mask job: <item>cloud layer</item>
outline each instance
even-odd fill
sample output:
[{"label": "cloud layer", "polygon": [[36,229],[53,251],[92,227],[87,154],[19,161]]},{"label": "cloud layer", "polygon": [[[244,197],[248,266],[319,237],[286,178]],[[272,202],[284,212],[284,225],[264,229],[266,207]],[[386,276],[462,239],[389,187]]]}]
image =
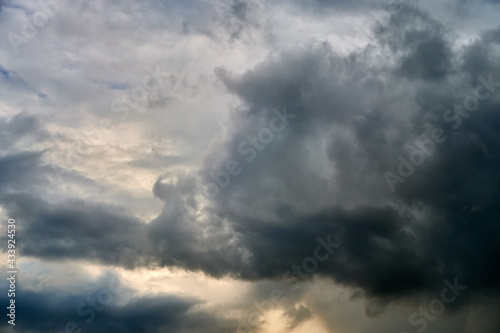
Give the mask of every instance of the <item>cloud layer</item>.
[{"label": "cloud layer", "polygon": [[[466,322],[455,316],[446,328],[437,325],[431,330],[472,332],[484,321],[483,332],[495,332],[500,325],[481,303],[498,310],[500,272],[497,263],[500,254],[499,187],[500,28],[487,12],[499,12],[493,1],[465,1],[446,14],[440,7],[448,3],[377,3],[337,1],[292,2],[270,1],[135,2],[122,0],[110,3],[95,1],[62,6],[14,56],[11,43],[1,47],[0,82],[2,100],[0,123],[0,214],[19,220],[19,253],[26,258],[100,265],[116,269],[177,269],[204,275],[207,279],[234,280],[255,286],[256,293],[266,295],[266,283],[292,285],[305,282],[302,291],[278,306],[287,330],[296,330],[319,318],[327,331],[369,331],[369,324],[335,324],[323,307],[339,308],[325,295],[315,294],[315,288],[323,284],[354,293],[348,303],[366,300],[365,316],[388,328],[401,329],[382,316],[437,298],[446,279],[467,286],[467,292],[447,308],[450,314],[468,311]],[[199,300],[180,295],[160,294],[113,301],[91,327],[93,332],[234,332],[241,323],[236,313],[224,315]],[[25,331],[48,332],[62,328],[73,317],[73,305],[86,295],[57,298],[50,291],[20,290],[18,311]],[[5,1],[0,8],[6,31],[22,33],[23,24],[41,10],[34,2]],[[238,311],[260,299],[251,294]],[[459,24],[484,18],[480,27]],[[32,61],[32,50],[40,52],[39,64]],[[342,26],[342,20],[350,20],[354,26]],[[266,313],[258,313],[258,318],[269,321]]]}]

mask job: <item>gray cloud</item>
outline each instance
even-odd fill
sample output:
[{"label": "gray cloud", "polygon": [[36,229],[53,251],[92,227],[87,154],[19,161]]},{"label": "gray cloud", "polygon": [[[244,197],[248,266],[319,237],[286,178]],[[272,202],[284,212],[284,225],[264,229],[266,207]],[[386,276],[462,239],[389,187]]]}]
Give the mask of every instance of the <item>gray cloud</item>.
[{"label": "gray cloud", "polygon": [[76,259],[95,260],[109,264],[118,264],[128,267],[132,267],[141,263],[144,265],[148,259],[148,241],[146,237],[146,227],[136,219],[125,213],[118,207],[90,203],[79,200],[70,200],[53,205],[29,195],[18,194],[4,197],[3,202],[5,206],[13,216],[26,222],[20,226],[21,238],[19,247],[23,255],[32,256],[55,260],[63,259]]},{"label": "gray cloud", "polygon": [[[103,22],[91,6],[81,5],[83,20],[94,21],[105,30],[109,49],[99,53],[101,45],[93,45],[95,53],[108,55],[109,65],[96,66],[77,52],[65,50],[65,58],[53,81],[44,83],[39,78],[47,73],[35,71],[26,64],[17,68],[10,62],[0,66],[0,85],[8,87],[21,106],[28,98],[37,116],[8,107],[9,117],[0,118],[0,202],[4,213],[19,219],[19,254],[49,260],[80,260],[133,269],[140,267],[176,267],[220,278],[231,277],[262,284],[262,280],[282,281],[283,274],[313,255],[319,238],[335,237],[342,245],[310,275],[301,271],[313,285],[312,275],[352,289],[367,299],[366,317],[382,317],[394,303],[415,304],[440,292],[443,280],[457,276],[469,291],[447,310],[451,312],[470,308],[469,318],[454,322],[448,329],[461,328],[465,333],[483,325],[485,332],[498,330],[498,322],[479,305],[483,301],[498,309],[500,271],[498,267],[499,205],[499,90],[495,84],[481,89],[487,96],[473,112],[453,107],[476,94],[480,79],[500,81],[499,57],[500,29],[485,30],[474,38],[459,36],[436,14],[405,3],[392,8],[387,20],[376,26],[367,44],[347,54],[337,53],[334,43],[313,38],[306,44],[271,43],[274,34],[268,31],[273,5],[293,12],[305,9],[305,20],[320,20],[334,12],[365,13],[369,6],[366,2],[320,1],[305,4],[274,2],[270,7],[259,2],[234,0],[211,3],[149,1],[139,9],[129,0],[103,7],[113,20]],[[73,129],[80,120],[110,113],[104,94],[128,86],[139,65],[127,72],[131,59],[115,64],[114,53],[131,47],[120,38],[120,32],[134,37],[127,42],[144,52],[144,39],[193,38],[195,42],[178,47],[204,49],[207,45],[231,53],[233,63],[203,57],[214,72],[196,76],[194,85],[184,78],[176,91],[160,91],[155,115],[136,114],[102,136],[121,136],[109,156],[96,145],[99,156],[65,167],[49,155],[73,138],[57,126]],[[199,302],[167,296],[151,296],[111,305],[105,316],[94,324],[93,331],[148,332],[188,332],[213,327],[213,332],[234,331],[234,323],[196,310]],[[23,291],[32,301],[19,310],[27,314],[26,328],[46,332],[56,329],[72,315],[61,300],[50,304],[51,294]],[[383,174],[397,170],[401,160],[416,150],[415,142],[429,136],[438,127],[447,137],[414,173],[391,190]],[[126,203],[136,200],[134,192],[120,205],[112,203],[116,193],[148,181],[153,183],[152,195],[164,206],[155,218],[140,219]],[[317,304],[299,305],[300,294],[281,307],[290,331],[319,315],[334,332],[337,326]],[[152,130],[165,130],[164,137],[181,139],[181,150],[151,157],[150,145],[130,147],[127,136],[133,141]],[[222,87],[225,93],[210,108],[228,104],[231,112],[226,122],[215,119],[222,114],[212,110],[193,120],[185,99],[195,100]],[[82,28],[61,15],[48,28],[83,39],[96,35],[91,24]],[[215,183],[233,159],[243,168],[240,174],[231,176],[215,197],[205,197],[207,184]],[[256,47],[259,32],[266,37],[260,46],[270,47],[268,57],[259,52],[249,55],[249,69],[235,61],[246,52],[241,43]],[[258,135],[274,121],[286,123],[275,112],[286,112],[292,116],[281,131],[274,131],[272,140],[264,145]],[[151,33],[135,36],[131,21],[136,17],[152,17],[140,26]],[[75,118],[55,117],[52,109],[76,106]],[[188,56],[175,48],[177,58],[169,64],[173,69]],[[52,166],[66,170],[61,180],[55,181]],[[104,171],[96,166],[100,158],[114,166]],[[54,191],[70,188],[60,198],[48,190],[54,185]],[[118,178],[116,163],[128,171]],[[76,78],[66,85],[59,75]],[[224,130],[212,139],[217,124]],[[29,46],[40,46],[41,36]],[[123,78],[108,77],[123,71]],[[164,173],[154,181],[150,174]],[[195,159],[192,152],[207,154]],[[113,190],[99,192],[107,186]]]},{"label": "gray cloud", "polygon": [[[53,291],[47,291],[39,292],[18,288],[16,300],[16,330],[44,333],[65,331],[120,332],[162,332],[166,331],[178,333],[196,332],[201,330],[213,333],[224,332],[236,332],[236,322],[222,317],[216,313],[200,309],[201,301],[194,299],[184,298],[174,295],[162,294],[125,299],[122,294],[125,290],[120,287],[113,291],[108,290],[109,278],[100,283],[91,285],[88,293],[78,292],[70,294]],[[4,320],[0,325],[7,332],[9,326]]]},{"label": "gray cloud", "polygon": [[[286,106],[289,113],[296,115],[289,128],[257,155],[252,164],[245,165],[242,175],[235,176],[215,200],[217,214],[207,227],[228,230],[221,221],[226,221],[236,234],[232,239],[250,254],[246,261],[241,253],[239,268],[228,255],[219,261],[216,253],[234,253],[232,242],[206,257],[195,255],[198,248],[216,249],[209,244],[221,244],[220,234],[204,233],[205,225],[190,226],[179,211],[179,207],[187,207],[190,195],[182,186],[170,193],[163,213],[155,222],[155,237],[170,237],[182,229],[190,238],[191,250],[182,253],[181,266],[201,269],[219,276],[220,270],[247,278],[276,278],[293,263],[293,258],[306,258],[316,236],[338,232],[342,237],[343,244],[337,255],[319,269],[317,273],[327,275],[344,284],[361,288],[369,294],[383,296],[400,296],[438,288],[443,278],[457,275],[475,291],[498,290],[498,274],[494,262],[500,250],[494,240],[498,232],[495,183],[498,160],[494,151],[498,138],[493,128],[497,118],[498,98],[492,98],[480,106],[463,127],[450,133],[451,138],[410,178],[393,194],[389,192],[383,177],[384,172],[397,165],[397,156],[431,126],[449,129],[451,124],[441,118],[441,107],[462,101],[472,90],[461,85],[463,79],[470,86],[478,84],[478,75],[499,77],[497,64],[488,63],[479,71],[468,65],[476,47],[491,41],[492,32],[483,34],[483,40],[467,46],[460,56],[452,56],[450,35],[428,14],[413,7],[401,7],[390,20],[388,26],[377,32],[379,43],[345,59],[335,54],[324,44],[271,57],[266,61],[239,77],[221,69],[216,72],[230,91],[239,96],[244,103],[236,112],[233,120],[236,127],[222,147],[208,158],[202,174],[206,182],[210,181],[209,172],[222,170],[227,160],[243,160],[237,146],[248,136],[254,135],[272,117],[271,108]],[[322,179],[313,170],[322,170],[322,158],[332,171]],[[469,139],[472,132],[487,148],[488,156]],[[169,206],[182,197],[185,203]],[[197,234],[207,235],[207,239],[196,239]],[[168,262],[175,263],[170,251]],[[373,47],[380,47],[380,54]]]}]

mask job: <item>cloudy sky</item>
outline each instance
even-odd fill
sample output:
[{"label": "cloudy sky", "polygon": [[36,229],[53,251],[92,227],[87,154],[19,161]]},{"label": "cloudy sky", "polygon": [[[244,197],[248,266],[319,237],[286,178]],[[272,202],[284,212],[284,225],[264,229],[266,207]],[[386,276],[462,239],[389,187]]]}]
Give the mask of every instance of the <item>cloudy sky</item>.
[{"label": "cloudy sky", "polygon": [[[2,0],[0,6],[0,236],[4,258],[0,266],[7,276],[7,219],[16,219],[17,265],[16,326],[8,325],[4,306],[0,332],[47,333],[114,332],[153,333],[230,332],[399,333],[498,333],[500,329],[500,205],[500,0],[349,1],[345,0]],[[8,281],[2,277],[2,305],[8,304]]]}]

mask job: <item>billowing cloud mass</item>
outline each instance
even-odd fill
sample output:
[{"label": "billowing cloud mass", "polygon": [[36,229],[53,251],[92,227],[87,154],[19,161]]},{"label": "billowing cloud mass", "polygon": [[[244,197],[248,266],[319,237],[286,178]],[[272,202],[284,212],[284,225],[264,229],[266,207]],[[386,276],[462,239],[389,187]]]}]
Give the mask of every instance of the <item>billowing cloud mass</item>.
[{"label": "billowing cloud mass", "polygon": [[[22,332],[82,331],[103,332],[350,332],[498,332],[500,303],[500,207],[500,30],[498,1],[421,1],[417,2],[220,0],[214,1],[106,1],[44,2],[11,0],[0,3],[0,21],[5,41],[0,48],[0,214],[3,219],[1,242],[7,244],[7,219],[16,218],[19,275],[16,320]],[[108,272],[119,272],[123,280],[113,299],[82,312],[82,301],[97,296],[109,279]],[[85,275],[69,285],[61,277],[75,267],[102,278],[98,281]],[[209,295],[208,288],[222,283],[226,288],[219,296]],[[6,332],[13,329],[5,320],[0,324]],[[38,271],[44,265],[57,268]]]}]

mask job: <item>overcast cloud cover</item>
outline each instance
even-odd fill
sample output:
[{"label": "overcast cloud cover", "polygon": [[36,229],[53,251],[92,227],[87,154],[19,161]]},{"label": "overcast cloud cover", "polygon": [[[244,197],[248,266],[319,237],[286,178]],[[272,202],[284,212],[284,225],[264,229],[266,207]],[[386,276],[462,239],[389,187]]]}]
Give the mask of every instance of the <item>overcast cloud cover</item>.
[{"label": "overcast cloud cover", "polygon": [[[0,0],[0,235],[5,261],[0,265],[7,276],[7,219],[16,219],[17,279],[15,328],[2,311],[1,332],[45,333],[54,332],[270,332],[366,333],[371,332],[500,333],[500,171],[500,1],[488,0],[435,1],[251,0],[132,0],[52,1]],[[8,280],[2,278],[2,307],[8,306]]]}]

